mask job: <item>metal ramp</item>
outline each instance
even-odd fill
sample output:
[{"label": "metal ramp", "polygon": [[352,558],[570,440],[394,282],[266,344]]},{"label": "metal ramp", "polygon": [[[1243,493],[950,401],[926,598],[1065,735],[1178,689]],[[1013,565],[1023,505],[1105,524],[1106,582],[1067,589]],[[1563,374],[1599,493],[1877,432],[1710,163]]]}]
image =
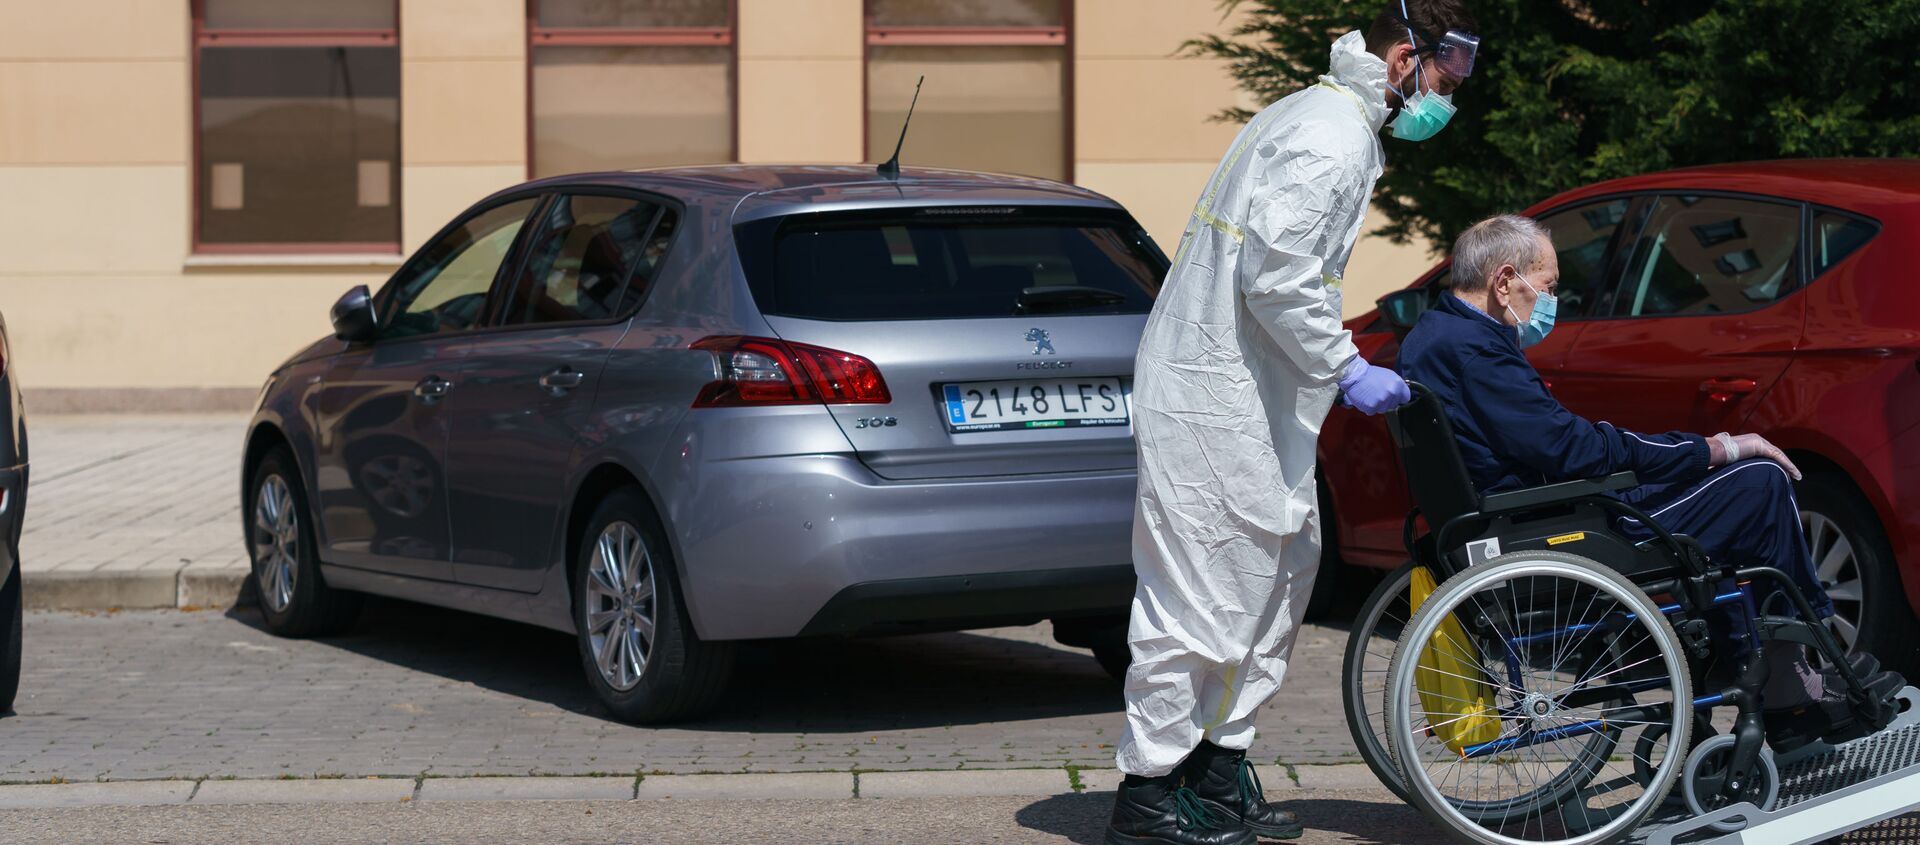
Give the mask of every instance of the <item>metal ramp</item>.
[{"label": "metal ramp", "polygon": [[[1776,808],[1763,812],[1750,803],[1735,804],[1701,816],[1675,821],[1648,832],[1645,841],[1651,845],[1811,845],[1920,810],[1920,692],[1909,686],[1898,695],[1908,706],[1884,731],[1839,745],[1801,751],[1781,761],[1781,787]],[[1920,825],[1904,819],[1874,830],[1864,831],[1849,841],[1920,843]],[[1747,823],[1739,831],[1723,832],[1713,828],[1714,823],[1741,819]]]}]

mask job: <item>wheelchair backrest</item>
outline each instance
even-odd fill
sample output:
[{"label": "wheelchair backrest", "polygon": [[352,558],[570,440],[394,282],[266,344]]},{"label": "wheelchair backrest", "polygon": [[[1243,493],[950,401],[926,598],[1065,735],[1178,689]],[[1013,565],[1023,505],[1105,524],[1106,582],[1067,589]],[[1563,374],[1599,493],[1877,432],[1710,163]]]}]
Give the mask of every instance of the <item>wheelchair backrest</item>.
[{"label": "wheelchair backrest", "polygon": [[1472,484],[1441,402],[1431,389],[1415,382],[1409,382],[1413,397],[1412,401],[1389,413],[1387,423],[1415,504],[1419,508],[1431,531],[1437,531],[1454,517],[1481,510],[1481,499]]}]

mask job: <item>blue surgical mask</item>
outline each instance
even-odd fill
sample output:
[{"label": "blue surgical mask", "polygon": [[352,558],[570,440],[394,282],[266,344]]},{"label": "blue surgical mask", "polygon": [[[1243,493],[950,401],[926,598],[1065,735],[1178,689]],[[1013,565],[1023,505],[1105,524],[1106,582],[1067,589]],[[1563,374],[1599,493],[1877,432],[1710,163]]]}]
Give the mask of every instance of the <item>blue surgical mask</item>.
[{"label": "blue surgical mask", "polygon": [[[1516,278],[1535,292],[1537,298],[1531,316],[1526,322],[1516,326],[1520,348],[1526,349],[1544,341],[1554,326],[1557,312],[1557,297],[1537,290],[1523,276],[1516,274]],[[1518,323],[1518,316],[1509,305],[1508,312]]]},{"label": "blue surgical mask", "polygon": [[1393,137],[1414,142],[1427,140],[1438,134],[1447,124],[1456,111],[1449,95],[1442,95],[1426,91],[1417,91],[1412,97],[1405,100],[1401,110],[1391,124]]}]

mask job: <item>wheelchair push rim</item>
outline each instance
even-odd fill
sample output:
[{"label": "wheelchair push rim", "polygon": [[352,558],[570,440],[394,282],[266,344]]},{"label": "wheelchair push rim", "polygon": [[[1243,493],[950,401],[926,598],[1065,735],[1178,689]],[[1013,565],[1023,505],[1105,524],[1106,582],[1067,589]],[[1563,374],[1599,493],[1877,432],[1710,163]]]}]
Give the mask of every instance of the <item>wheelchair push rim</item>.
[{"label": "wheelchair push rim", "polygon": [[[1388,684],[1389,741],[1415,805],[1461,840],[1488,845],[1598,845],[1623,836],[1659,808],[1682,768],[1693,719],[1689,674],[1680,643],[1658,606],[1632,582],[1606,567],[1571,554],[1533,551],[1512,553],[1466,570],[1440,586],[1407,626],[1391,666]],[[1650,743],[1617,742],[1623,733],[1658,733]],[[1613,753],[1619,746],[1634,750],[1623,758]]]}]

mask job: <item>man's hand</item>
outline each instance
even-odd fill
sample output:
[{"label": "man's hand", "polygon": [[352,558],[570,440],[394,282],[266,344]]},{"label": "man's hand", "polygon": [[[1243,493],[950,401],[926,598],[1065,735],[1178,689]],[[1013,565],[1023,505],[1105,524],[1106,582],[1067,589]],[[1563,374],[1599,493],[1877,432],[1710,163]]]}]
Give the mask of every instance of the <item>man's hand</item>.
[{"label": "man's hand", "polygon": [[1740,460],[1757,458],[1769,460],[1781,466],[1794,481],[1802,480],[1802,474],[1784,452],[1759,435],[1750,433],[1734,436],[1723,432],[1708,440],[1715,466],[1730,464]]},{"label": "man's hand", "polygon": [[1345,403],[1369,415],[1376,415],[1396,408],[1410,401],[1411,393],[1405,381],[1392,370],[1368,364],[1363,358],[1356,356],[1348,366],[1340,385]]}]

